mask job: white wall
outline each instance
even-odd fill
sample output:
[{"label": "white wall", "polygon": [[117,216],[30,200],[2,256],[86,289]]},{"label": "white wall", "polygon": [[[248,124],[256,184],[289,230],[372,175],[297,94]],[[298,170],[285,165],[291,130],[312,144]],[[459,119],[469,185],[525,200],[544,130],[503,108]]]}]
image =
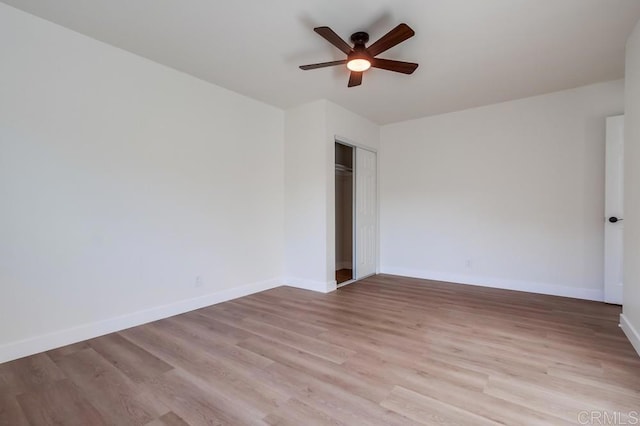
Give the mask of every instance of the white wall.
[{"label": "white wall", "polygon": [[326,145],[326,108],[325,101],[315,101],[286,111],[285,120],[285,254],[286,263],[285,270],[287,284],[318,291],[329,291],[330,280],[326,273],[327,255],[326,242],[328,230],[327,225],[326,194],[328,190],[325,165],[329,158],[329,151]]},{"label": "white wall", "polygon": [[320,100],[287,110],[285,116],[285,231],[286,284],[318,291],[331,291],[335,289],[335,140],[337,135],[344,141],[355,143],[375,149],[379,144],[379,126],[327,100]]},{"label": "white wall", "polygon": [[640,171],[638,166],[640,162],[640,22],[635,27],[627,42],[626,51],[625,104],[625,178],[624,203],[625,207],[624,236],[624,263],[623,314],[621,318],[621,326],[640,355]]},{"label": "white wall", "polygon": [[380,126],[363,117],[356,114],[330,101],[326,101],[327,122],[326,120],[327,132],[332,148],[336,137],[347,142],[352,142],[364,147],[374,150],[378,150],[380,145]]},{"label": "white wall", "polygon": [[623,81],[614,81],[561,92],[384,126],[381,131],[380,179],[381,183],[381,270],[388,273],[600,300],[603,294],[604,174],[605,117],[623,112]]},{"label": "white wall", "polygon": [[[283,245],[284,179],[283,168],[284,112],[204,82],[16,10],[0,3],[0,296],[0,361],[104,332],[279,284],[283,269]],[[202,286],[195,287],[196,276],[202,276]]]}]

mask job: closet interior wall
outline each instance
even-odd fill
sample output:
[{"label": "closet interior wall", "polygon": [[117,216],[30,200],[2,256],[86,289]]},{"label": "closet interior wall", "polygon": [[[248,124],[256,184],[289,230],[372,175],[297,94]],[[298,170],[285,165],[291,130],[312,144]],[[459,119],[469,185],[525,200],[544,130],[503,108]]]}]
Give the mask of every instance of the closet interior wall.
[{"label": "closet interior wall", "polygon": [[353,148],[336,142],[335,157],[335,194],[336,200],[335,204],[336,258],[336,279],[339,284],[353,279],[353,199],[354,193],[353,189],[354,185],[353,176]]}]

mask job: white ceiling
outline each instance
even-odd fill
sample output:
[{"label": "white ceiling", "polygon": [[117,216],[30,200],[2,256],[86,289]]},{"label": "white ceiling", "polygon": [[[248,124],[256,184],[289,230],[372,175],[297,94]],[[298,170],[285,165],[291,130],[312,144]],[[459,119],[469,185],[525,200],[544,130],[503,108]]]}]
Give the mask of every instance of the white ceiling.
[{"label": "white ceiling", "polygon": [[[374,121],[382,124],[540,94],[623,77],[625,40],[640,15],[640,0],[268,0],[2,0],[8,4],[90,36],[240,93],[283,108],[322,98],[331,100]],[[415,37],[379,56],[417,62],[421,65],[411,77],[373,68],[365,74],[362,87],[347,88],[348,72],[343,66],[303,72],[297,65],[341,59],[343,54],[312,31],[314,26],[328,25],[345,39],[358,30],[368,31],[374,41],[400,22],[406,22],[417,32]]]}]

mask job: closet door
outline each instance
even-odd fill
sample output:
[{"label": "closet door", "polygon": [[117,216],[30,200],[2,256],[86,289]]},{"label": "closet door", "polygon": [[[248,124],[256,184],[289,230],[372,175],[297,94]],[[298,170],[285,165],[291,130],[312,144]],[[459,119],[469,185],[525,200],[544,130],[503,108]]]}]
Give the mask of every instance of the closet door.
[{"label": "closet door", "polygon": [[356,214],[355,220],[356,226],[355,235],[356,245],[355,249],[356,263],[356,280],[376,273],[377,257],[377,178],[377,157],[375,153],[357,147],[356,154],[356,165],[355,169],[356,175]]}]

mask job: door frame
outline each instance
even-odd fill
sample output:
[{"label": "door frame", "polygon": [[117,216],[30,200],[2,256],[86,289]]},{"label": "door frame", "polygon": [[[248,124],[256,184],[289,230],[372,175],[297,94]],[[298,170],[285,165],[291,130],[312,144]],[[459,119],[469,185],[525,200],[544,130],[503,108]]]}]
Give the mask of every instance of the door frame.
[{"label": "door frame", "polygon": [[[353,167],[353,171],[352,224],[352,239],[353,279],[336,285],[337,288],[356,282],[357,270],[357,263],[356,216],[356,195],[357,191],[356,166],[357,148],[365,150],[376,154],[376,238],[375,261],[376,265],[375,270],[375,274],[379,273],[380,246],[379,247],[380,225],[380,210],[379,193],[380,189],[379,180],[379,158],[378,151],[371,147],[363,145],[351,139],[335,134],[333,148],[335,149],[335,143],[337,143],[354,148]],[[335,181],[333,186],[334,214],[335,216]],[[334,226],[331,231],[335,236],[335,220],[333,220]],[[332,160],[335,164],[335,152]],[[336,256],[334,252],[334,261]]]},{"label": "door frame", "polygon": [[[623,275],[622,268],[624,244],[622,242],[622,247],[616,244],[616,234],[620,238],[624,238],[622,229],[614,229],[624,227],[624,223],[610,223],[609,218],[615,216],[624,220],[624,201],[623,197],[624,177],[624,153],[625,143],[624,138],[625,114],[606,117],[605,164],[605,196],[604,259],[604,271],[603,294],[604,302],[612,304],[623,304]],[[613,193],[617,193],[617,198],[611,199]],[[612,175],[611,170],[619,172]],[[613,141],[618,141],[619,145],[614,144]],[[613,154],[617,154],[619,158],[615,158]],[[620,254],[619,259],[614,255]],[[617,145],[619,151],[614,150]],[[621,276],[616,275],[617,270]],[[616,282],[619,277],[620,283]],[[616,278],[614,282],[612,276]]]}]

